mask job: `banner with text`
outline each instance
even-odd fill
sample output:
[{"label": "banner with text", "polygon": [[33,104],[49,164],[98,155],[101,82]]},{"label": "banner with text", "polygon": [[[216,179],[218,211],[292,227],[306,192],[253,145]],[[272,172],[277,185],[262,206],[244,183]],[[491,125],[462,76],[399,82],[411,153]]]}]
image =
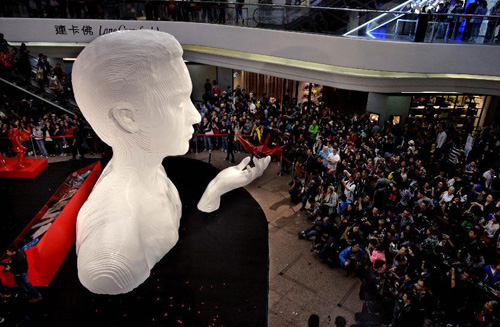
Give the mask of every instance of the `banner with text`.
[{"label": "banner with text", "polygon": [[175,35],[181,30],[180,22],[173,22],[142,21],[134,20],[99,20],[77,19],[34,19],[2,18],[0,21],[0,32],[4,34],[6,40],[10,42],[56,42],[87,43],[91,42],[94,38],[117,31],[150,29],[149,30],[163,31]]}]

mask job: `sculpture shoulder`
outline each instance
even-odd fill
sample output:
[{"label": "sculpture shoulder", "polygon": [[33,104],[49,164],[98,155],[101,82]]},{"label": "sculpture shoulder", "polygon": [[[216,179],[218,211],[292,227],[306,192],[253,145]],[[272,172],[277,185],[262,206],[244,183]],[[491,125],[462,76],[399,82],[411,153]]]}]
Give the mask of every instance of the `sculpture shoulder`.
[{"label": "sculpture shoulder", "polygon": [[178,217],[181,217],[182,213],[182,206],[179,194],[177,189],[173,183],[168,177],[163,167],[161,167],[159,173],[160,177],[165,184],[168,201],[169,199],[173,204],[177,213]]},{"label": "sculpture shoulder", "polygon": [[143,192],[138,184],[135,184],[127,178],[123,178],[114,173],[105,170],[96,184],[88,198],[80,210],[77,220],[77,231],[83,228],[86,230],[96,228],[114,221],[130,219],[137,215],[139,208],[139,203],[137,200]]}]

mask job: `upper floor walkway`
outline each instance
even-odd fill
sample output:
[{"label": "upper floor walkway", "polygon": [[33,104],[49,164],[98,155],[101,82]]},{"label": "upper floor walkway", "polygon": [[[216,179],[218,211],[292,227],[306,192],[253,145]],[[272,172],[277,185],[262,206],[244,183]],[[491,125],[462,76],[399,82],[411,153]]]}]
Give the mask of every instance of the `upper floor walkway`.
[{"label": "upper floor walkway", "polygon": [[[223,2],[179,2],[151,1],[153,8],[141,3],[131,3],[89,12],[81,8],[72,18],[0,18],[0,33],[4,33],[7,40],[15,45],[25,41],[33,53],[40,52],[56,57],[75,57],[87,43],[98,36],[118,30],[135,29],[152,29],[172,33],[183,46],[186,60],[298,80],[304,80],[346,89],[374,92],[396,93],[403,92],[453,92],[500,95],[500,47],[495,45],[498,29],[497,16],[482,16],[480,23],[478,16],[448,14],[418,15],[407,1],[395,5],[387,10],[371,9],[325,8],[326,7],[245,4],[240,8],[238,4]],[[332,22],[322,28],[308,24],[290,24],[305,17],[311,23]],[[31,15],[62,16],[52,13],[27,12]],[[97,18],[136,18],[127,20],[103,19]],[[69,8],[65,8],[66,17],[69,17]],[[84,19],[85,15],[96,19]],[[422,32],[418,26],[426,27]],[[243,17],[238,16],[241,8]],[[22,15],[22,9],[16,13]]]}]

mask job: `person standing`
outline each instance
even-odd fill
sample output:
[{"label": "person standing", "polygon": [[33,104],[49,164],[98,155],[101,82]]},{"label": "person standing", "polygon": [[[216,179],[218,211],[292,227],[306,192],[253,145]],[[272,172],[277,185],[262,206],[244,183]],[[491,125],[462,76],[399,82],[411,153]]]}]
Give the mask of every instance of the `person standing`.
[{"label": "person standing", "polygon": [[16,283],[20,290],[22,298],[29,298],[29,302],[37,302],[42,300],[42,296],[31,284],[28,279],[28,264],[25,252],[22,250],[14,246],[9,248],[6,253],[11,259],[6,266],[4,270],[13,274],[15,279]]},{"label": "person standing", "polygon": [[[455,39],[459,33],[458,30],[460,26],[460,17],[456,16],[450,16],[449,18],[450,26],[448,30],[448,39]],[[463,1],[458,1],[451,10],[450,13],[453,14],[463,14],[464,10],[464,5]]]},{"label": "person standing", "polygon": [[220,127],[219,132],[221,135],[221,142],[222,148],[224,152],[227,152],[228,148],[228,142],[229,130],[231,127],[226,124],[226,120],[223,119],[220,123]]},{"label": "person standing", "polygon": [[8,52],[9,46],[8,42],[4,39],[4,34],[2,33],[0,33],[0,51],[3,52]]},{"label": "person standing", "polygon": [[31,77],[31,65],[30,61],[29,52],[26,47],[25,43],[22,43],[20,49],[18,65],[18,70],[19,74],[23,77],[26,82],[29,82]]},{"label": "person standing", "polygon": [[207,116],[203,117],[200,130],[201,130],[201,134],[205,134],[203,135],[204,145],[204,151],[212,151],[211,135],[213,135],[212,124],[209,122]]},{"label": "person standing", "polygon": [[227,0],[220,0],[218,4],[218,23],[221,24],[226,24],[226,14]]},{"label": "person standing", "polygon": [[443,3],[445,2],[440,1],[436,10],[436,14],[437,13],[442,15],[437,15],[436,20],[437,26],[433,31],[431,39],[431,44],[435,38],[442,38],[444,39],[446,34],[445,25],[446,19],[447,21],[447,16],[443,14],[447,14],[450,8],[450,4],[449,2]]},{"label": "person standing", "polygon": [[[484,39],[483,43],[489,43],[494,41],[494,33],[499,22],[497,19],[493,19],[489,18],[488,21],[487,28]],[[500,1],[497,1],[495,5],[491,8],[489,15],[490,16],[496,16],[500,15]]]},{"label": "person standing", "polygon": [[344,188],[344,193],[346,197],[346,199],[352,202],[354,197],[354,193],[356,186],[354,181],[354,177],[346,170],[344,170],[344,174],[347,175],[347,179],[343,179],[341,182]]},{"label": "person standing", "polygon": [[235,163],[234,152],[235,134],[234,125],[230,125],[228,129],[227,142],[227,155],[225,160],[228,161],[230,156],[231,156],[231,163]]},{"label": "person standing", "polygon": [[484,180],[484,187],[487,189],[491,189],[491,187],[493,180],[495,176],[495,171],[493,167],[492,167],[484,173],[483,174],[482,176]]},{"label": "person standing", "polygon": [[443,126],[440,125],[438,129],[438,134],[436,140],[436,150],[435,148],[436,157],[440,157],[442,153],[442,148],[446,141],[447,137],[447,135],[445,131],[444,130]]},{"label": "person standing", "polygon": [[243,3],[244,5],[244,0],[236,0],[237,5],[235,7],[235,21],[237,25],[239,22],[240,17],[242,21],[242,24],[244,24],[244,19],[242,13]]},{"label": "person standing", "polygon": [[[474,20],[467,16],[462,38],[464,40],[469,40],[471,36],[473,25],[472,21]],[[480,5],[480,0],[476,0],[475,2],[469,4],[465,10],[465,14],[470,15],[471,15],[475,14],[476,10]]]},{"label": "person standing", "polygon": [[308,131],[310,135],[312,140],[315,140],[319,130],[319,128],[317,124],[316,120],[313,120],[312,124],[309,126]]},{"label": "person standing", "polygon": [[86,157],[84,156],[85,152],[83,148],[83,143],[85,138],[84,135],[83,127],[81,125],[80,121],[76,120],[75,121],[76,125],[73,131],[72,153],[73,158],[71,159],[76,160],[76,156],[79,151],[80,155],[80,158],[83,159]]},{"label": "person standing", "polygon": [[55,154],[55,147],[54,142],[51,136],[54,136],[54,129],[49,120],[47,120],[43,129],[42,128],[43,137],[45,144],[45,148],[47,149],[47,153],[54,158]]},{"label": "person standing", "polygon": [[484,18],[480,16],[482,16],[486,15],[488,9],[487,8],[487,2],[485,1],[481,1],[480,5],[477,7],[474,13],[474,14],[478,16],[472,19],[472,28],[471,37],[470,41],[475,42],[476,42],[479,35],[480,29]]},{"label": "person standing", "polygon": [[42,65],[43,73],[43,84],[44,86],[48,85],[49,79],[49,75],[51,70],[51,66],[46,55],[43,55]]},{"label": "person standing", "polygon": [[204,85],[204,90],[205,92],[203,98],[204,101],[207,101],[211,99],[211,96],[212,84],[211,84],[209,79],[207,77],[206,82]]},{"label": "person standing", "polygon": [[48,153],[45,146],[44,131],[43,132],[44,127],[43,124],[44,126],[43,120],[39,120],[39,125],[32,129],[32,132],[39,149],[43,157],[48,158]]}]

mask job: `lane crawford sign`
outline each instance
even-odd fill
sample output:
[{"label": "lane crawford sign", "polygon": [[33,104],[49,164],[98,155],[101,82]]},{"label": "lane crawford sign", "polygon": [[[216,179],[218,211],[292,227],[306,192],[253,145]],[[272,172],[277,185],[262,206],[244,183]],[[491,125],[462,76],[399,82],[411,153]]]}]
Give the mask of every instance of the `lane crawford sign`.
[{"label": "lane crawford sign", "polygon": [[59,19],[33,19],[11,18],[0,18],[0,29],[4,34],[6,40],[13,42],[60,42],[87,43],[99,36],[111,33],[115,31],[147,29],[168,32],[173,34],[181,29],[181,25],[170,22],[141,21],[131,20],[124,21],[102,20]]}]

